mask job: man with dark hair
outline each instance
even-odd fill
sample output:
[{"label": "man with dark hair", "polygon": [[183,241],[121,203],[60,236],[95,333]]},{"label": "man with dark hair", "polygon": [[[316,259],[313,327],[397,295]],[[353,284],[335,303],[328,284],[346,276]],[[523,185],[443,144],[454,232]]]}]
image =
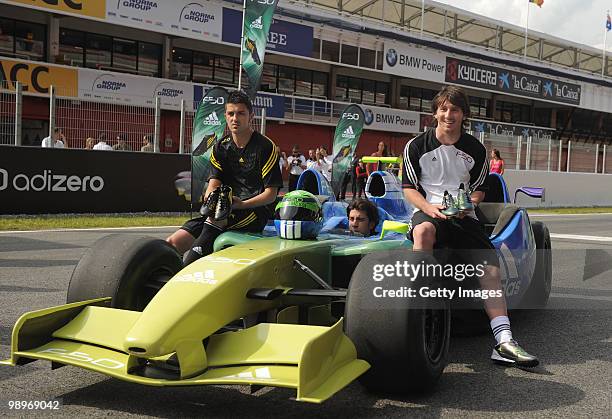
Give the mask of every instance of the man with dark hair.
[{"label": "man with dark hair", "polygon": [[[479,278],[481,289],[502,292],[498,257],[495,250],[473,210],[459,213],[455,207],[450,213],[447,198],[461,193],[462,185],[466,185],[467,195],[459,199],[465,203],[471,198],[472,205],[477,205],[483,200],[485,193],[485,181],[489,171],[486,148],[474,137],[465,132],[464,125],[470,115],[469,99],[461,88],[447,85],[432,100],[432,111],[436,122],[435,127],[409,141],[404,149],[403,184],[405,198],[416,208],[412,218],[412,228],[408,235],[414,242],[413,250],[430,250],[442,244],[458,249],[482,249],[478,252],[469,252],[472,262],[485,265],[485,275]],[[496,342],[491,359],[526,367],[532,367],[538,365],[538,359],[524,351],[512,337],[505,300],[503,296],[483,300]],[[458,214],[454,218],[448,214]]]},{"label": "man with dark hair", "polygon": [[379,220],[378,210],[375,204],[368,200],[364,199],[357,199],[350,203],[347,209],[347,214],[349,226],[349,230],[354,233],[358,233],[364,236],[370,236],[375,234],[375,229],[378,224]]},{"label": "man with dark hair", "polygon": [[232,230],[261,232],[272,214],[267,206],[275,201],[282,182],[279,164],[280,150],[271,139],[255,131],[250,127],[254,112],[249,98],[242,90],[229,93],[225,108],[225,114],[230,134],[220,139],[213,147],[210,159],[211,169],[207,188],[204,194],[203,216],[188,221],[167,239],[180,253],[187,252],[184,259],[186,265],[213,252],[214,241],[224,230]]},{"label": "man with dark hair", "polygon": [[67,144],[65,144],[65,138],[63,134],[61,128],[55,127],[51,135],[44,138],[41,143],[41,147],[46,148],[67,148]]}]

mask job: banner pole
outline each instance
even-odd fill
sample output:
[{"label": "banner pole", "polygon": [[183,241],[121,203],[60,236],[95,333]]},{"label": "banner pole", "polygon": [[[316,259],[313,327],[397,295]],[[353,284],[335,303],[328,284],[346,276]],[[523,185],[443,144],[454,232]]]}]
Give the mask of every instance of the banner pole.
[{"label": "banner pole", "polygon": [[[606,61],[607,33],[608,31],[607,22],[606,20],[606,24],[604,28],[604,39],[602,53],[602,68],[601,73],[602,79],[605,75]],[[609,9],[608,12],[607,16],[609,16]]]},{"label": "banner pole", "polygon": [[239,56],[240,57],[239,62],[238,88],[239,91],[241,89],[242,75],[243,57],[242,50],[244,43],[244,22],[246,14],[246,1],[248,0],[244,0],[243,3],[242,17],[241,36]]},{"label": "banner pole", "polygon": [[528,30],[529,18],[530,6],[529,8],[530,3],[528,1],[527,3],[527,15],[525,31],[524,42],[524,55],[523,59],[526,60],[527,58],[527,53],[528,35]]}]

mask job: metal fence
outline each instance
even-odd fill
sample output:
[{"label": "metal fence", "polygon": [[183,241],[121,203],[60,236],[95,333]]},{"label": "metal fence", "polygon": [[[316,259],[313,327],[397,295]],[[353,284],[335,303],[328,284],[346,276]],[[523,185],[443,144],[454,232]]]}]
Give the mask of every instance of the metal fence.
[{"label": "metal fence", "polygon": [[[105,136],[109,145],[117,145],[117,136],[122,135],[129,150],[140,151],[146,136],[151,137],[153,152],[169,152],[190,153],[193,122],[198,103],[181,103],[181,112],[162,110],[158,98],[152,106],[138,106],[130,104],[77,99],[79,93],[59,91],[55,94],[52,87],[49,97],[49,121],[39,121],[45,137],[55,126],[62,130],[68,147],[83,149],[88,148],[87,138],[92,138],[94,142]],[[488,150],[498,149],[505,162],[506,169],[601,173],[612,173],[612,155],[604,144],[588,144],[544,138],[499,136],[486,133],[473,133],[481,140]],[[347,103],[314,98],[284,96],[284,119],[329,125],[336,124]],[[0,144],[37,144],[41,142],[21,141],[21,109],[22,95],[17,83],[17,89],[10,83],[0,82]],[[256,108],[254,128],[265,133],[266,116],[262,114],[262,108]],[[162,113],[165,113],[163,130],[165,134],[162,139]]]},{"label": "metal fence", "polygon": [[8,81],[0,81],[0,144],[10,145],[16,143],[15,132],[21,131],[16,129],[15,122],[19,120],[17,113],[18,108],[16,91],[12,89]]}]

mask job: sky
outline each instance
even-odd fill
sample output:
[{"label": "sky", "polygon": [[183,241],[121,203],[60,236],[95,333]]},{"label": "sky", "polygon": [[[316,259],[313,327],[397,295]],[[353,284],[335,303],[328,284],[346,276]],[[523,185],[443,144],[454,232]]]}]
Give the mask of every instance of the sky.
[{"label": "sky", "polygon": [[[612,9],[612,0],[545,0],[541,8],[533,4],[529,4],[529,28],[561,38],[588,45],[599,49],[603,47],[606,16],[607,9]],[[448,4],[458,8],[523,27],[526,21],[528,0],[435,0],[441,3]],[[607,47],[608,51],[612,50],[612,31],[609,31],[607,39]]]}]

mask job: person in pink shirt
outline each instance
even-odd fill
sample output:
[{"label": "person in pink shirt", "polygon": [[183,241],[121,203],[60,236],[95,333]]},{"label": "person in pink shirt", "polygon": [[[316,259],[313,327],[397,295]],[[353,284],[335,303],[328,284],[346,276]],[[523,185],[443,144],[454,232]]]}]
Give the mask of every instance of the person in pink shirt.
[{"label": "person in pink shirt", "polygon": [[496,149],[492,149],[491,152],[490,169],[490,173],[496,173],[500,175],[503,175],[504,171],[504,161],[500,156],[500,152]]}]

